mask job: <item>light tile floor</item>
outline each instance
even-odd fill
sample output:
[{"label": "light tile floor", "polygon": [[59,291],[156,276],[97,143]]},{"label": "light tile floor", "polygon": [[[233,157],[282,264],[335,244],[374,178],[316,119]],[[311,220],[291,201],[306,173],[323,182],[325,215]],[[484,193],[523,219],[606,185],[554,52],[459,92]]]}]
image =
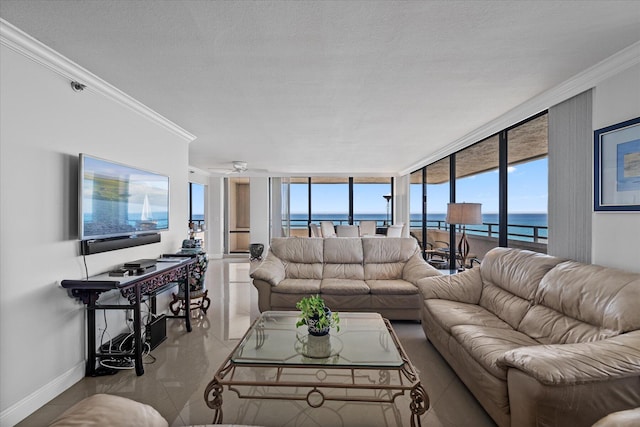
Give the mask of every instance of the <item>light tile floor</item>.
[{"label": "light tile floor", "polygon": [[[258,315],[256,290],[249,282],[250,263],[244,258],[230,258],[223,260],[212,260],[207,271],[207,286],[212,303],[207,315],[193,320],[193,331],[187,334],[181,321],[167,320],[167,339],[151,353],[157,360],[145,365],[145,375],[137,377],[132,370],[123,371],[113,376],[83,379],[24,420],[17,426],[45,426],[70,406],[87,396],[97,393],[108,393],[127,397],[153,406],[174,426],[211,423],[213,411],[205,405],[204,389],[219,366]],[[304,402],[250,400],[238,399],[235,394],[225,389],[223,396],[224,422],[278,427],[325,426],[365,427],[410,425],[409,396],[398,397],[394,405],[385,404],[327,402],[320,408],[311,408]],[[425,337],[420,324],[413,322],[393,322],[394,329],[420,376],[422,383],[430,398],[430,409],[421,417],[422,425],[431,427],[466,426],[496,426]]]}]

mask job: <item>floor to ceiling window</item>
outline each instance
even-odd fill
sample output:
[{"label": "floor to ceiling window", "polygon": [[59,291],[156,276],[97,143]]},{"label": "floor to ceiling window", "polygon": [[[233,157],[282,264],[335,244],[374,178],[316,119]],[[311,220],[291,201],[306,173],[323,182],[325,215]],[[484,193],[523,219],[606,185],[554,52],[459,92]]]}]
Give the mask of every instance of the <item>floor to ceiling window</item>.
[{"label": "floor to ceiling window", "polygon": [[529,242],[528,248],[546,251],[546,246],[548,235],[548,128],[547,115],[545,114],[507,130],[508,184],[508,238],[513,241],[509,246],[523,244],[518,242]]},{"label": "floor to ceiling window", "polygon": [[391,178],[357,177],[353,179],[353,223],[356,224],[363,220],[375,220],[378,227],[391,222],[392,218],[391,205],[390,207],[391,200],[384,197],[391,194]]},{"label": "floor to ceiling window", "polygon": [[332,221],[337,225],[350,223],[349,212],[350,201],[349,188],[349,178],[345,177],[311,177],[311,222],[318,223],[321,221]]},{"label": "floor to ceiling window", "polygon": [[446,220],[447,205],[450,201],[450,158],[446,157],[426,167],[426,215],[427,247],[425,249],[432,247],[437,248],[449,246],[449,229]]},{"label": "floor to ceiling window", "polygon": [[288,236],[304,237],[308,236],[309,208],[309,178],[294,177],[289,179],[290,184],[288,188],[289,194],[287,198],[283,196],[282,201],[284,205],[288,203],[288,207],[283,205],[283,212],[288,211],[290,214],[290,219]]},{"label": "floor to ceiling window", "polygon": [[455,203],[481,203],[482,224],[465,225],[470,249],[469,256],[472,258],[485,253],[498,245],[499,205],[499,136],[495,135],[455,153],[455,169],[456,173],[455,190]]},{"label": "floor to ceiling window", "polygon": [[205,215],[205,200],[206,188],[203,184],[189,182],[189,229],[192,231],[188,234],[194,234],[199,239],[204,239],[204,231],[206,230]]},{"label": "floor to ceiling window", "polygon": [[[448,245],[452,238],[445,220],[448,202],[473,202],[482,204],[482,224],[467,226],[467,236],[470,241],[471,253],[481,259],[488,250],[499,245],[546,252],[547,234],[548,165],[547,112],[537,115],[412,173],[410,183],[410,210],[413,234],[420,234],[416,228],[420,226],[419,213],[426,213],[426,221],[422,225],[428,243],[426,249]],[[426,178],[426,191],[421,190],[422,170]],[[426,194],[426,203],[422,200]]]},{"label": "floor to ceiling window", "polygon": [[282,203],[288,203],[288,209],[283,205],[282,212],[289,212],[288,219],[283,217],[282,222],[284,235],[297,236],[309,236],[308,224],[313,223],[318,224],[322,221],[331,221],[336,225],[357,224],[364,220],[375,220],[378,226],[392,221],[392,199],[388,196],[392,195],[393,178],[389,177],[311,177],[307,178],[298,177],[283,179]]},{"label": "floor to ceiling window", "polygon": [[418,239],[421,248],[424,248],[424,243],[427,239],[426,232],[426,189],[424,176],[425,170],[421,168],[420,170],[413,172],[410,177],[409,201],[410,227],[411,234]]}]

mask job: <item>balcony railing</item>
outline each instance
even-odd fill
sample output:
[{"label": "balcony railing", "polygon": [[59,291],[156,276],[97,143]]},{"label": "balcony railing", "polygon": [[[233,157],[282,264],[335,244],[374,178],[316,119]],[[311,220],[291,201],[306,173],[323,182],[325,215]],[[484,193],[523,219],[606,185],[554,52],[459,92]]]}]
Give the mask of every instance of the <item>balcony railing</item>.
[{"label": "balcony railing", "polygon": [[[508,239],[513,240],[546,244],[548,237],[548,226],[520,224],[508,224]],[[486,222],[478,225],[466,225],[466,234],[482,236],[493,238],[498,238],[499,228],[499,223]],[[450,226],[443,220],[427,220],[427,229],[432,229],[448,231]],[[305,219],[293,219],[289,221],[291,229],[308,229],[308,221]],[[345,225],[350,222],[346,219],[342,218],[323,218],[311,221],[317,223],[321,221],[331,221],[336,225]],[[413,231],[421,228],[422,221],[412,221],[410,224]],[[385,220],[376,220],[376,225],[380,227],[384,226]],[[353,220],[357,224],[359,219]]]},{"label": "balcony railing", "polygon": [[[546,244],[548,237],[548,226],[531,225],[523,224],[507,224],[508,234],[508,239],[515,240]],[[499,223],[494,223],[487,222],[477,225],[466,225],[466,234],[482,236],[493,238],[498,238],[499,229]],[[427,220],[427,229],[434,229],[448,231],[450,225],[443,220]],[[422,223],[419,221],[414,221],[410,224],[412,228],[420,228]]]}]

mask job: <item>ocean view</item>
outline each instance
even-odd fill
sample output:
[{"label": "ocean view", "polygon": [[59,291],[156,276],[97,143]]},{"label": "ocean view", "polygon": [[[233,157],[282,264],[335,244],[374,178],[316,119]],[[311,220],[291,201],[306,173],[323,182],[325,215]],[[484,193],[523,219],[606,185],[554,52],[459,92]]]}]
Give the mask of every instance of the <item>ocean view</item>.
[{"label": "ocean view", "polygon": [[[547,226],[548,216],[543,213],[520,213],[508,215],[508,223],[527,226]],[[326,220],[332,220],[337,223],[348,223],[348,214],[330,213],[328,214],[313,214],[312,218],[312,222],[316,222]],[[354,214],[354,221],[365,220],[375,220],[382,224],[386,219],[386,214],[383,213],[379,214]],[[446,214],[431,214],[427,215],[427,221],[435,223],[439,221],[444,223]],[[483,223],[498,224],[498,214],[483,214]],[[291,218],[292,222],[298,223],[307,221],[307,214],[291,214]],[[421,220],[422,214],[411,214],[410,219],[411,223],[417,225]]]},{"label": "ocean view", "polygon": [[[535,229],[537,229],[539,237],[544,239],[548,237],[547,229],[548,217],[547,213],[517,213],[508,215],[508,232],[511,238],[522,240],[529,240],[533,239]],[[498,237],[498,214],[483,214],[483,225],[467,225],[467,234],[488,235],[491,228],[491,237]],[[329,213],[327,214],[314,214],[311,222],[318,223],[325,220],[333,221],[335,225],[348,223],[348,214]],[[431,214],[427,216],[427,227],[444,229],[447,225],[445,222],[446,214]],[[375,220],[381,227],[386,219],[386,214],[354,214],[354,222],[356,223],[361,220]],[[307,214],[291,214],[291,228],[300,229],[307,227]],[[411,214],[410,219],[412,228],[420,228],[422,214]]]}]

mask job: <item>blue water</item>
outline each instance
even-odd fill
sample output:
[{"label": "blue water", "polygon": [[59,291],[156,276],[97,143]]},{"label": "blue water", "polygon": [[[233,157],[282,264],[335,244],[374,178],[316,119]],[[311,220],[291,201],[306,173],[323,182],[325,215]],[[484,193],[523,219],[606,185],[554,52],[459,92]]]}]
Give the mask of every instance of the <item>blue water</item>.
[{"label": "blue water", "polygon": [[[515,224],[527,226],[547,226],[548,220],[547,214],[541,213],[524,213],[520,214],[508,214],[508,224]],[[335,222],[348,222],[348,214],[331,213],[329,214],[313,214],[312,218],[312,222],[317,222],[323,220],[332,220]],[[381,223],[386,220],[386,214],[354,214],[354,221],[365,220],[376,220]],[[498,214],[482,214],[483,223],[487,223],[498,224]],[[427,222],[435,222],[440,221],[444,223],[446,214],[427,214]],[[291,220],[297,222],[306,222],[307,218],[307,214],[291,214]],[[421,222],[422,214],[411,214],[410,219],[412,224],[418,225]]]},{"label": "blue water", "polygon": [[[538,229],[538,237],[546,239],[548,236],[547,230],[548,222],[548,215],[544,213],[519,213],[508,215],[508,232],[511,238],[522,240],[531,240],[534,236],[535,227],[543,227]],[[498,237],[498,214],[483,214],[483,224],[479,225],[467,225],[467,233],[487,236],[490,232],[491,237]],[[314,214],[312,217],[312,222],[317,223],[324,220],[330,220],[337,224],[348,224],[348,215],[344,213],[340,214],[336,213],[334,214]],[[446,213],[440,214],[431,214],[427,215],[427,227],[444,229],[448,226],[445,222]],[[380,226],[383,225],[386,219],[386,214],[354,214],[354,222],[356,223],[361,220],[376,220]],[[307,214],[291,214],[291,228],[307,228]],[[417,228],[421,226],[422,214],[411,214],[410,218],[411,222],[411,226]]]}]

